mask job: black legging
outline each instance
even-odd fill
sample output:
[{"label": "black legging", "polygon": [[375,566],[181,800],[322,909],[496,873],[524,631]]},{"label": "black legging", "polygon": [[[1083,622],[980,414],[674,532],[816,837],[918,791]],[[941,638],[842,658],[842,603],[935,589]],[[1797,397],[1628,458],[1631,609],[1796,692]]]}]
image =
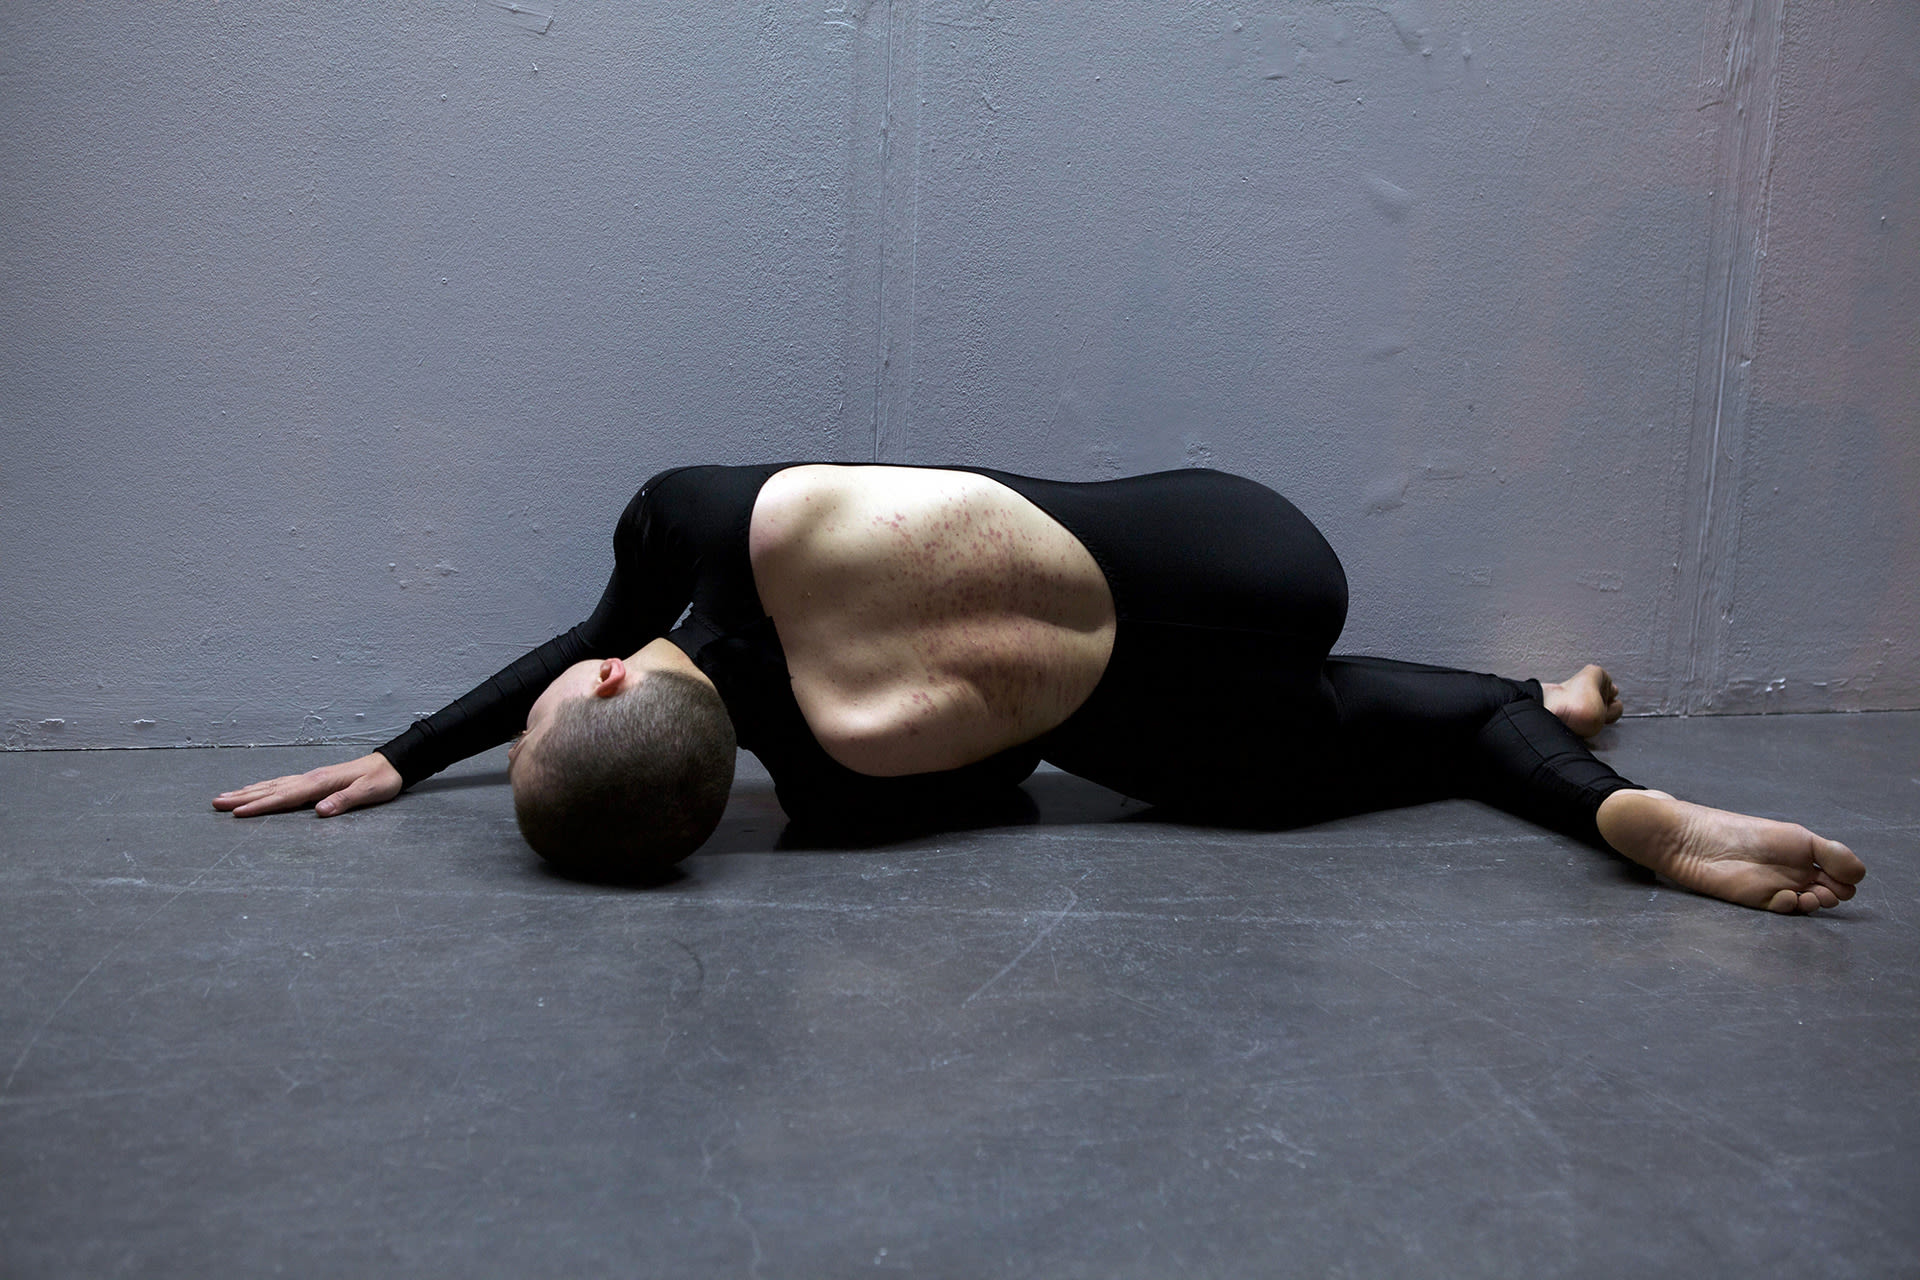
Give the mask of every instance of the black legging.
[{"label": "black legging", "polygon": [[1340,709],[1340,729],[1332,769],[1323,771],[1335,811],[1357,812],[1457,796],[1474,797],[1556,830],[1603,846],[1594,818],[1601,803],[1613,791],[1636,787],[1591,754],[1584,742],[1545,707],[1539,683],[1370,657],[1331,657],[1324,672]]},{"label": "black legging", "polygon": [[1594,817],[1606,794],[1635,786],[1606,766],[1542,703],[1539,683],[1370,657],[1328,657],[1348,607],[1346,576],[1326,539],[1290,502],[1255,482],[1217,472],[1188,470],[1087,486],[1002,478],[1050,513],[1087,546],[1109,578],[1118,617],[1115,649],[1107,671],[1088,702],[1037,744],[1049,762],[1126,794],[1214,819],[1291,823],[1459,796],[1478,798],[1562,832],[1602,845]]}]

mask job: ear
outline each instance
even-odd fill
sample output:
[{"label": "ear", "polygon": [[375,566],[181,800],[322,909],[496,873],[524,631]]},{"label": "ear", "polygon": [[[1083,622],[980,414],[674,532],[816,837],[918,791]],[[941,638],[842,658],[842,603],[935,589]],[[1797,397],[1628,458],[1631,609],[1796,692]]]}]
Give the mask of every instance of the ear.
[{"label": "ear", "polygon": [[602,698],[610,698],[623,692],[632,682],[631,674],[620,658],[607,658],[599,662],[591,695]]}]

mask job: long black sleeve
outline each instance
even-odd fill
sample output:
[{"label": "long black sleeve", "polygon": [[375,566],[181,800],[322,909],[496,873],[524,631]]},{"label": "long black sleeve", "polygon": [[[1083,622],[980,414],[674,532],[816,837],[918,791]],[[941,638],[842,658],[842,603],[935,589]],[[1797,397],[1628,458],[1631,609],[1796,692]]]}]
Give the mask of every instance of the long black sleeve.
[{"label": "long black sleeve", "polygon": [[678,522],[665,516],[662,486],[669,495],[677,487],[668,482],[686,468],[661,473],[643,487],[624,512],[615,533],[615,569],[598,605],[586,621],[542,644],[432,716],[418,721],[378,749],[395,767],[408,787],[458,761],[504,742],[524,728],[531,705],[550,682],[571,664],[587,658],[627,655],[666,633],[692,598],[696,552]]}]

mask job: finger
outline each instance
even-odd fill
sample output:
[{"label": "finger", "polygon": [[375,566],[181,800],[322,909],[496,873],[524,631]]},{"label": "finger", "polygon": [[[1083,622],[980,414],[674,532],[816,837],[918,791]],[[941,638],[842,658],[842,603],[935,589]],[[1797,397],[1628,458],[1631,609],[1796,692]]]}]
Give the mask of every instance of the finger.
[{"label": "finger", "polygon": [[261,788],[216,797],[213,803],[215,808],[221,810],[229,810],[272,794],[271,789]]},{"label": "finger", "polygon": [[241,818],[286,811],[303,807],[308,801],[304,796],[276,793],[251,800],[232,809],[233,815]]},{"label": "finger", "polygon": [[278,811],[289,806],[279,803],[276,797],[266,797],[252,800],[235,806],[230,810],[234,817],[245,818]]},{"label": "finger", "polygon": [[303,777],[293,777],[280,780],[278,785],[236,807],[231,811],[238,817],[247,817],[290,810],[304,807],[333,788],[325,784],[317,784]]},{"label": "finger", "polygon": [[329,817],[356,808],[361,802],[355,793],[358,783],[343,788],[320,800],[315,806],[316,814],[321,817]]},{"label": "finger", "polygon": [[273,785],[273,780],[258,782],[220,793],[215,798],[216,805],[227,800],[238,803],[262,793]]},{"label": "finger", "polygon": [[328,817],[379,802],[385,798],[379,794],[379,788],[367,777],[356,777],[348,784],[319,801],[315,807],[319,816]]},{"label": "finger", "polygon": [[214,799],[217,808],[229,808],[273,793],[277,790],[300,783],[303,779],[303,775],[286,775],[280,777],[259,781],[244,787],[224,792]]},{"label": "finger", "polygon": [[267,793],[268,783],[256,783],[246,787],[222,793],[214,798],[213,805],[218,810],[230,810],[259,797]]}]

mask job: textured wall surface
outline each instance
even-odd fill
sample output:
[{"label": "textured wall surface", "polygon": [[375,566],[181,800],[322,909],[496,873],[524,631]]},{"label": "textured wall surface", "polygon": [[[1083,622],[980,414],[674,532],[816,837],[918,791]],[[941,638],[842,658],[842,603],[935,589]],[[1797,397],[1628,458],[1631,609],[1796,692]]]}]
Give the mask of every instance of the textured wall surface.
[{"label": "textured wall surface", "polygon": [[1344,648],[1549,675],[1595,656],[1614,666],[1638,709],[1671,711],[1920,707],[1920,54],[1920,10],[1902,0],[1637,0],[1604,8],[1438,0],[1422,4],[756,3],[701,8],[481,2],[395,6],[9,4],[0,14],[0,546],[0,721],[10,747],[381,739],[586,612],[609,569],[612,520],[640,480],[666,464],[779,456],[984,463],[1075,479],[1202,462],[1269,481],[1319,521],[1347,563],[1356,599]]},{"label": "textured wall surface", "polygon": [[1773,162],[1753,325],[1737,355],[1752,362],[1740,438],[1730,442],[1722,512],[1728,527],[1711,553],[1730,569],[1699,647],[1698,696],[1705,706],[1735,711],[1920,706],[1920,4],[1793,1],[1786,9],[1780,90],[1773,108]]}]

